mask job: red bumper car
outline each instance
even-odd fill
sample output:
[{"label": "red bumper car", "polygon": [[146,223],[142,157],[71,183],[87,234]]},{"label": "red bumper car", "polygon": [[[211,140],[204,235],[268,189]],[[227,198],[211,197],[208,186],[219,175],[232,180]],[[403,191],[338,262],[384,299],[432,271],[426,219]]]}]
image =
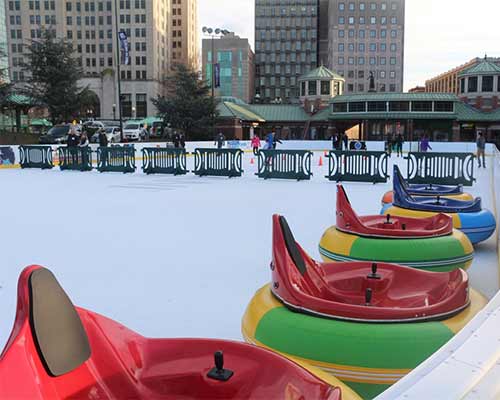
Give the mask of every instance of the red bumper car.
[{"label": "red bumper car", "polygon": [[44,268],[33,266],[24,270],[19,280],[17,313],[12,334],[0,358],[0,399],[196,399],[320,399],[337,400],[341,398],[340,389],[332,387],[292,362],[269,351],[241,343],[217,340],[147,339],[119,324],[98,314],[74,306],[51,272]]},{"label": "red bumper car", "polygon": [[277,215],[273,217],[273,261],[271,266],[273,278],[273,294],[292,310],[322,317],[361,322],[400,323],[443,320],[457,314],[469,306],[468,275],[460,269],[447,273],[436,273],[423,271],[392,264],[360,262],[327,264],[320,264],[311,259],[295,240],[285,218]]},{"label": "red bumper car", "polygon": [[453,221],[451,217],[445,214],[438,214],[432,217],[428,218],[395,217],[388,215],[358,216],[353,209],[342,185],[338,185],[337,202],[337,221],[336,225],[337,229],[346,233],[367,237],[393,238],[400,239],[431,237],[435,237],[451,235],[453,231]]}]

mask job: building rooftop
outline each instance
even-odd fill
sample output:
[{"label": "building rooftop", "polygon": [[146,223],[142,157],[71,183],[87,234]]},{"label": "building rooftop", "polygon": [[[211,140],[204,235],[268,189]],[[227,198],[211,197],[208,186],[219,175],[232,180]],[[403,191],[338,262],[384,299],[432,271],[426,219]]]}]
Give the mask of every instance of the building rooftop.
[{"label": "building rooftop", "polygon": [[362,102],[371,101],[458,101],[459,99],[456,95],[448,93],[427,93],[423,92],[411,93],[391,93],[386,92],[382,93],[373,93],[351,94],[337,96],[331,99],[330,103]]},{"label": "building rooftop", "polygon": [[299,77],[299,81],[310,80],[334,80],[332,79],[345,81],[345,79],[341,76],[333,72],[327,68],[323,66],[321,66]]},{"label": "building rooftop", "polygon": [[459,74],[459,77],[475,75],[494,74],[500,74],[500,67],[493,62],[489,61],[486,58],[477,64],[470,67],[466,69]]}]

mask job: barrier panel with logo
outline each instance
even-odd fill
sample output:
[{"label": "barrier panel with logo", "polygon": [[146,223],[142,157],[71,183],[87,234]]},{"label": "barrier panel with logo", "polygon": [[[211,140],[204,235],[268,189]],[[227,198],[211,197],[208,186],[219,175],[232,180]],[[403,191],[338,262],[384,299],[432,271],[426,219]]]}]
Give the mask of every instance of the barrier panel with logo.
[{"label": "barrier panel with logo", "polygon": [[54,166],[52,155],[52,148],[49,146],[19,146],[20,160],[20,164],[21,168],[29,168],[48,169],[52,169]]},{"label": "barrier panel with logo", "polygon": [[349,182],[382,183],[386,183],[389,177],[388,172],[388,156],[386,152],[358,151],[332,151],[328,154],[329,164],[329,174],[325,177],[331,181],[342,182]]},{"label": "barrier panel with logo", "polygon": [[260,150],[258,157],[258,171],[256,174],[259,178],[268,179],[278,179],[303,180],[310,180],[312,175],[311,166],[313,153],[311,151],[303,150]]},{"label": "barrier panel with logo", "polygon": [[243,151],[239,149],[203,149],[197,148],[193,154],[195,158],[195,168],[193,171],[194,174],[200,176],[217,176],[238,177],[242,176],[243,172],[242,165],[242,159]]},{"label": "barrier panel with logo", "polygon": [[92,151],[90,147],[86,146],[87,147],[59,147],[57,150],[59,166],[62,171],[67,170],[86,171],[90,171],[93,169],[92,162]]},{"label": "barrier panel with logo", "polygon": [[451,185],[458,185],[471,186],[475,183],[474,172],[474,161],[476,157],[473,153],[444,153],[422,152],[416,153],[409,153],[406,158],[408,162],[408,183],[413,184],[428,184]]},{"label": "barrier panel with logo", "polygon": [[113,146],[111,147],[99,147],[97,150],[97,168],[99,172],[111,172],[134,173],[136,169],[135,158],[136,149],[132,146]]},{"label": "barrier panel with logo", "polygon": [[186,153],[185,149],[175,148],[142,148],[143,162],[142,168],[145,174],[164,174],[183,175],[187,174],[186,159]]}]

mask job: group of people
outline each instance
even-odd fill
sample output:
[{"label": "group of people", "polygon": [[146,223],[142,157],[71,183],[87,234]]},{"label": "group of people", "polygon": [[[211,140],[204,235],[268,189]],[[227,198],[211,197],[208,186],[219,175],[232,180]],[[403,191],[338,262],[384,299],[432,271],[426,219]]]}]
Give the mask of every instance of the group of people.
[{"label": "group of people", "polygon": [[174,133],[172,139],[174,146],[174,148],[178,149],[179,148],[185,149],[186,145],[185,141],[185,137],[184,134],[180,133]]},{"label": "group of people", "polygon": [[[275,150],[277,147],[277,143],[282,144],[282,142],[277,136],[275,131],[274,130],[272,131],[266,135],[265,141],[264,150]],[[262,144],[259,135],[254,135],[254,136],[251,141],[251,145],[253,150],[253,154],[257,156],[259,151]]]},{"label": "group of people", "polygon": [[348,151],[349,149],[349,139],[348,135],[344,132],[343,134],[334,134],[332,137],[332,145],[334,150],[341,151],[343,150]]},{"label": "group of people", "polygon": [[397,155],[397,157],[402,157],[403,155],[404,136],[400,133],[399,132],[396,136],[392,135],[387,138],[386,145],[386,150],[390,157],[391,156],[393,151],[396,151]]},{"label": "group of people", "polygon": [[68,134],[67,145],[69,147],[85,147],[89,145],[89,141],[87,136],[86,133],[83,133],[79,136],[76,131],[75,127],[71,127]]}]

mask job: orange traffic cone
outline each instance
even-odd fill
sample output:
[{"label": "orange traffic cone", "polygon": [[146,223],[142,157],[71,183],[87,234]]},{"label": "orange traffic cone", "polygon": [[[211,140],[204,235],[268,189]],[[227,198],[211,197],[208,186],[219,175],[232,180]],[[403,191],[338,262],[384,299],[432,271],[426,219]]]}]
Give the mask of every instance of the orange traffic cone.
[{"label": "orange traffic cone", "polygon": [[322,167],[323,165],[323,159],[320,155],[319,163],[319,167]]},{"label": "orange traffic cone", "polygon": [[326,151],[324,151],[324,157],[327,157],[328,156],[328,152]]}]

